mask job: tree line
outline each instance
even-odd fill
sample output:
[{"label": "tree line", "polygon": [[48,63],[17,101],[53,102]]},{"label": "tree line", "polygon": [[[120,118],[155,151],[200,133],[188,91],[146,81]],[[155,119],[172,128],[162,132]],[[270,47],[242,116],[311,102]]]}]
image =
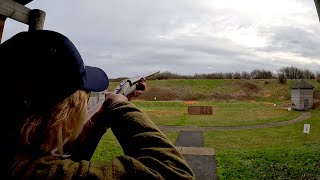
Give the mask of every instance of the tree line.
[{"label": "tree line", "polygon": [[296,67],[290,66],[286,67],[281,68],[275,73],[268,70],[260,69],[256,69],[250,72],[231,72],[223,73],[221,72],[217,73],[197,74],[197,73],[193,75],[182,75],[166,71],[167,72],[162,72],[152,77],[152,79],[156,79],[160,80],[167,79],[318,79],[316,80],[320,82],[320,72],[313,72],[307,69],[300,69]]}]

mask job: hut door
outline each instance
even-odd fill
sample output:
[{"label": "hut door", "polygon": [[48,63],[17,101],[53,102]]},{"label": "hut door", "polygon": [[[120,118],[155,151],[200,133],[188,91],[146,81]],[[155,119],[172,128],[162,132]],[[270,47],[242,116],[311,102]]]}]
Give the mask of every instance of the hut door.
[{"label": "hut door", "polygon": [[309,109],[308,106],[308,99],[305,99],[304,102],[304,110],[308,110]]}]

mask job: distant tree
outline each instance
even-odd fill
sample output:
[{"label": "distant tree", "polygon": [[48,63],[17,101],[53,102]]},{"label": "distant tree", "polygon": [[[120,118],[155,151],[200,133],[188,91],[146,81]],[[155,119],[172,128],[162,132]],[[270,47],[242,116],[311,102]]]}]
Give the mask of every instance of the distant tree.
[{"label": "distant tree", "polygon": [[[160,79],[158,80],[165,79],[271,79],[282,78],[283,75],[285,80],[286,79],[299,79],[303,78],[308,79],[317,79],[318,82],[320,82],[320,72],[315,73],[309,70],[302,70],[298,68],[292,66],[290,67],[284,67],[280,68],[276,76],[271,71],[267,70],[256,69],[250,72],[250,73],[243,71],[245,72],[240,73],[238,72],[234,73],[230,72],[224,73],[218,72],[220,73],[199,74],[197,73],[193,75],[182,75],[166,71],[151,77],[151,79]],[[114,80],[117,81],[120,79],[124,79],[122,78],[119,78]]]},{"label": "distant tree", "polygon": [[222,73],[210,73],[212,74],[208,74],[207,77],[209,79],[223,79],[224,78]]},{"label": "distant tree", "polygon": [[215,79],[223,79],[224,77],[223,73],[215,73]]},{"label": "distant tree", "polygon": [[203,74],[197,74],[197,73],[193,75],[193,78],[196,79],[203,79]]},{"label": "distant tree", "polygon": [[225,80],[226,79],[232,79],[233,78],[233,74],[231,73],[224,73]]},{"label": "distant tree", "polygon": [[286,79],[285,74],[280,73],[279,75],[278,73],[278,82],[282,84],[286,84],[287,80]]},{"label": "distant tree", "polygon": [[316,75],[316,81],[320,83],[320,72],[317,72]]},{"label": "distant tree", "polygon": [[152,76],[156,79],[162,80],[163,79],[186,79],[189,77],[187,76],[179,75],[174,73],[168,72],[170,71],[167,71],[160,73],[154,76]]},{"label": "distant tree", "polygon": [[233,79],[241,79],[241,74],[237,72],[233,74]]},{"label": "distant tree", "polygon": [[253,70],[250,74],[251,78],[254,79],[272,79],[273,77],[273,75],[271,71],[265,70]]},{"label": "distant tree", "polygon": [[263,78],[261,79],[272,79],[273,77],[273,73],[271,71],[263,70],[262,72],[262,76]]},{"label": "distant tree", "polygon": [[309,70],[303,70],[303,78],[306,79],[315,79],[315,77],[316,75],[312,72]]},{"label": "distant tree", "polygon": [[246,72],[242,72],[241,75],[241,79],[250,79],[251,78],[250,73]]},{"label": "distant tree", "polygon": [[253,70],[252,72],[251,70],[250,76],[252,79],[256,79],[258,77],[259,71],[260,70]]},{"label": "distant tree", "polygon": [[299,79],[304,78],[303,75],[303,70],[300,69],[292,66],[290,67],[284,67],[279,70],[279,73],[284,75],[286,79]]},{"label": "distant tree", "polygon": [[314,79],[316,78],[316,74],[311,71],[307,69],[303,70],[296,67],[290,66],[291,67],[286,67],[280,68],[279,73],[284,75],[286,79]]}]

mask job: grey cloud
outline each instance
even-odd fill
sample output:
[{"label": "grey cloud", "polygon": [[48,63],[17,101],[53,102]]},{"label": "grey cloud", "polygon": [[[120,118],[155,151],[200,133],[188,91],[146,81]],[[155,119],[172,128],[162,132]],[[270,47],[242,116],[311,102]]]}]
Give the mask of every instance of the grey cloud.
[{"label": "grey cloud", "polygon": [[310,27],[318,31],[315,33],[311,31],[312,29],[292,27],[286,27],[288,26],[280,27],[274,27],[273,30],[275,33],[271,38],[271,45],[273,45],[265,49],[266,51],[291,52],[300,54],[306,57],[314,58],[318,58],[320,54],[320,35],[318,32],[320,32],[320,24],[319,27]]},{"label": "grey cloud", "polygon": [[[276,70],[282,66],[293,65],[293,61],[278,59],[273,60],[267,57],[259,57],[256,52],[294,52],[310,58],[316,58],[320,57],[319,51],[320,39],[318,24],[307,26],[294,25],[290,27],[275,27],[271,24],[258,25],[257,19],[244,13],[239,14],[229,9],[214,9],[202,6],[198,0],[165,0],[161,1],[139,0],[134,1],[114,0],[95,0],[87,1],[71,0],[65,1],[58,0],[54,1],[35,1],[28,6],[32,8],[39,8],[47,12],[45,28],[58,31],[69,37],[78,48],[86,64],[100,67],[106,71],[110,77],[133,76],[144,71],[160,70],[186,74],[233,71],[234,72],[249,71],[262,68]],[[263,48],[248,48],[236,44],[226,37],[214,37],[208,34],[218,34],[232,30],[236,31],[250,28],[257,30],[259,36],[266,37],[269,41],[268,46]],[[193,25],[192,35],[182,33],[166,40],[158,37],[168,35],[189,25]],[[22,27],[9,23],[12,27],[6,30],[5,37],[10,37],[14,32],[21,31]],[[302,3],[312,9],[315,5],[304,0],[298,0],[297,3]],[[319,66],[312,64],[304,67],[316,70]],[[305,18],[315,18],[308,14],[300,14]]]}]

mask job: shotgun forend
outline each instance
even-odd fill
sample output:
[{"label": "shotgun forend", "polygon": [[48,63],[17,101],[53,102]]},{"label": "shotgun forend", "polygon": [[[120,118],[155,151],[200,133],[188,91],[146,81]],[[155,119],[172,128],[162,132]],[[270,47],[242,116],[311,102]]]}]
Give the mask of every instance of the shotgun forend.
[{"label": "shotgun forend", "polygon": [[114,93],[118,94],[122,94],[122,95],[126,96],[133,92],[135,89],[136,91],[136,85],[142,78],[146,78],[145,79],[160,72],[161,71],[155,71],[146,74],[133,77],[128,79],[122,80],[114,91]]}]

